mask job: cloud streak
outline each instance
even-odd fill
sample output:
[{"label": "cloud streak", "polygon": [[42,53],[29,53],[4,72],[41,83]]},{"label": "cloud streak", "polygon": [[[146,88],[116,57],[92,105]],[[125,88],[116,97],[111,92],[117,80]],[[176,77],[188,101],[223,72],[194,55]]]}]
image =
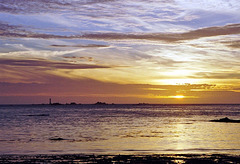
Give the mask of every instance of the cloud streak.
[{"label": "cloud streak", "polygon": [[213,73],[211,72],[207,73],[199,72],[200,73],[196,73],[194,76],[190,76],[188,77],[195,78],[210,79],[240,79],[240,73],[228,72],[217,72]]},{"label": "cloud streak", "polygon": [[97,39],[116,40],[131,39],[142,40],[146,40],[161,41],[174,42],[184,40],[191,40],[198,39],[204,37],[208,37],[225,35],[240,34],[240,24],[231,24],[233,25],[229,25],[218,27],[214,27],[204,28],[187,32],[183,33],[162,33],[142,34],[127,34],[115,33],[87,34],[82,35],[83,38]]},{"label": "cloud streak", "polygon": [[226,41],[221,43],[228,45],[226,46],[233,48],[238,48],[236,49],[240,48],[240,40],[235,40],[237,41]]},{"label": "cloud streak", "polygon": [[36,1],[32,0],[23,0],[19,1],[13,0],[1,0],[0,3],[0,10],[4,12],[17,13],[34,13],[49,12],[60,11],[68,9],[69,10],[74,9],[78,6],[88,5],[98,3],[102,3],[114,1],[115,0],[86,0],[82,1],[62,0],[40,0]]},{"label": "cloud streak", "polygon": [[[183,33],[87,33],[80,35],[68,35],[70,36],[62,35],[44,34],[31,32],[23,30],[20,30],[19,26],[14,26],[6,24],[1,23],[0,26],[0,36],[7,37],[33,38],[37,38],[50,39],[54,38],[57,39],[86,39],[109,40],[123,40],[127,39],[140,40],[163,41],[170,42],[174,42],[186,40],[191,40],[198,39],[204,37],[209,37],[227,35],[240,34],[240,24],[233,24],[224,26],[204,28],[187,32]],[[97,45],[91,44],[89,45],[76,45],[72,47],[106,47],[103,45]],[[60,47],[68,47],[68,45],[53,45],[51,46]]]},{"label": "cloud streak", "polygon": [[107,45],[103,45],[93,44],[81,45],[83,44],[73,45],[57,45],[55,44],[50,46],[55,47],[64,47],[62,48],[67,47],[82,48],[99,48],[110,47]]},{"label": "cloud streak", "polygon": [[91,69],[108,68],[113,68],[109,66],[98,65],[90,64],[76,64],[61,62],[49,61],[45,60],[29,59],[18,59],[20,60],[12,59],[0,59],[0,62],[1,66],[11,66],[22,67],[42,67],[45,69]]}]

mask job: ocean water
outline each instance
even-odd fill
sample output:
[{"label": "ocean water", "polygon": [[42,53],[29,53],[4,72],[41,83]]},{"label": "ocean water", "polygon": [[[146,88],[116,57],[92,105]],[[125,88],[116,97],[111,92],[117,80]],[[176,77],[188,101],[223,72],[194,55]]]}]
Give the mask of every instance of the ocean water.
[{"label": "ocean water", "polygon": [[240,154],[240,123],[230,123],[210,122],[209,120],[227,117],[234,119],[240,119],[240,105],[61,105],[57,106],[49,105],[18,105],[6,106],[2,105],[0,108],[0,154],[73,154],[77,153],[92,154],[155,154],[202,153]]}]

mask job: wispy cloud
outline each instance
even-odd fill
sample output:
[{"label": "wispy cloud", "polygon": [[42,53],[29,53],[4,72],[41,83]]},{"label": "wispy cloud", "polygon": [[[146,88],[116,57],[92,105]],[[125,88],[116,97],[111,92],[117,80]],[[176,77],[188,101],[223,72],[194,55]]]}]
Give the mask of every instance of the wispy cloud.
[{"label": "wispy cloud", "polygon": [[199,72],[197,73],[192,77],[196,78],[211,79],[240,79],[240,73],[229,72],[225,71],[226,72]]},{"label": "wispy cloud", "polygon": [[[142,33],[88,33],[80,35],[72,35],[66,36],[47,34],[35,33],[28,31],[23,30],[21,31],[18,26],[13,26],[6,24],[1,23],[0,26],[0,36],[9,37],[33,38],[38,38],[49,39],[53,38],[57,39],[90,39],[111,40],[124,40],[126,39],[145,40],[161,41],[174,42],[184,40],[189,40],[198,39],[204,37],[208,37],[225,35],[240,34],[240,24],[233,24],[224,26],[204,28],[187,32],[183,33],[148,33],[150,34]],[[88,45],[87,47],[102,46],[100,45]],[[51,45],[54,46],[64,46],[62,45]]]},{"label": "wispy cloud", "polygon": [[67,59],[78,60],[78,59],[81,60],[94,61],[94,58],[92,57],[81,57],[71,56],[67,56],[63,58]]},{"label": "wispy cloud", "polygon": [[231,41],[223,41],[222,43],[228,46],[229,47],[234,48],[238,48],[236,49],[240,48],[240,40],[235,40]]},{"label": "wispy cloud", "polygon": [[47,0],[49,1],[43,0],[34,1],[24,0],[19,1],[13,0],[1,0],[0,5],[1,12],[2,11],[6,12],[19,13],[36,13],[43,12],[61,11],[67,9],[73,9],[78,6],[93,4],[98,3],[102,3],[114,1],[115,0],[86,0],[82,1],[68,0]]},{"label": "wispy cloud", "polygon": [[38,67],[46,69],[82,69],[86,69],[107,68],[111,68],[110,66],[106,66],[90,64],[77,64],[62,62],[49,61],[45,60],[29,59],[18,59],[20,60],[14,59],[0,59],[0,62],[1,66],[9,66],[30,67]]},{"label": "wispy cloud", "polygon": [[162,33],[142,34],[131,34],[111,33],[105,33],[97,34],[99,33],[93,34],[86,34],[82,35],[83,38],[100,39],[111,39],[115,40],[130,39],[151,40],[172,42],[184,40],[191,40],[200,38],[205,37],[210,37],[215,36],[226,35],[239,34],[240,32],[240,24],[232,24],[234,25],[229,25],[218,27],[214,27],[204,28],[187,32],[183,33]]},{"label": "wispy cloud", "polygon": [[175,2],[183,8],[193,10],[203,10],[220,11],[225,12],[221,10],[230,11],[238,11],[239,7],[240,9],[239,1],[237,0],[231,0],[227,1],[223,0],[210,0],[212,1],[204,0],[200,1],[196,0],[191,0],[191,2],[190,2],[187,0],[175,0]]},{"label": "wispy cloud", "polygon": [[[181,32],[202,27],[206,27],[220,25],[225,25],[228,23],[238,23],[239,17],[240,17],[238,13],[240,6],[236,0],[222,1],[191,1],[191,2],[183,0],[156,0],[152,1],[134,0],[126,0],[122,1],[110,0],[86,0],[82,1],[70,0],[41,0],[35,1],[23,0],[19,1],[13,0],[2,0],[0,3],[0,12],[8,15],[1,20],[13,22],[11,21],[14,20],[20,24],[27,24],[28,26],[37,27],[50,27],[56,30],[61,25],[60,27],[69,31],[91,31],[99,32],[103,31],[108,32],[119,32],[123,33],[128,32],[146,32],[150,33],[161,32]],[[49,32],[47,28],[43,30],[49,33]],[[28,19],[26,22],[25,19],[27,14]],[[9,21],[9,17],[14,19],[10,20]],[[210,21],[205,21],[207,19]]]},{"label": "wispy cloud", "polygon": [[83,45],[79,44],[77,45],[57,45],[55,44],[50,46],[57,47],[71,47],[86,48],[99,48],[110,47],[107,45],[103,45],[91,44]]}]

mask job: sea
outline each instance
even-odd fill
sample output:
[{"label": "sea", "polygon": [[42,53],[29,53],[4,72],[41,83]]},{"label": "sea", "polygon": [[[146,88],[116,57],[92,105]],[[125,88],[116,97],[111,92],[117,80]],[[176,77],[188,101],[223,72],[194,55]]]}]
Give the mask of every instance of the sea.
[{"label": "sea", "polygon": [[231,119],[240,119],[240,105],[162,105],[140,104],[133,105],[127,104],[123,104],[119,105],[115,104],[101,104],[97,105],[92,104],[88,105],[0,105],[0,154],[84,154],[182,154],[231,154],[240,155],[240,123],[211,122],[210,120],[219,119],[227,117]]}]

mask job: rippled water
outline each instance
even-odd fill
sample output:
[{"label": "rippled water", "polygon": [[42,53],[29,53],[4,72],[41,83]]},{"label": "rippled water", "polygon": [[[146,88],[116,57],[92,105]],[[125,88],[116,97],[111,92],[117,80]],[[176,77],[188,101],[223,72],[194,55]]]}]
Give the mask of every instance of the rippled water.
[{"label": "rippled water", "polygon": [[234,119],[240,119],[240,105],[62,105],[58,106],[42,105],[23,105],[21,106],[0,106],[0,154],[69,154],[73,153],[102,154],[134,154],[177,153],[219,153],[240,154],[240,123],[229,123],[209,122],[209,120],[227,117]]}]

